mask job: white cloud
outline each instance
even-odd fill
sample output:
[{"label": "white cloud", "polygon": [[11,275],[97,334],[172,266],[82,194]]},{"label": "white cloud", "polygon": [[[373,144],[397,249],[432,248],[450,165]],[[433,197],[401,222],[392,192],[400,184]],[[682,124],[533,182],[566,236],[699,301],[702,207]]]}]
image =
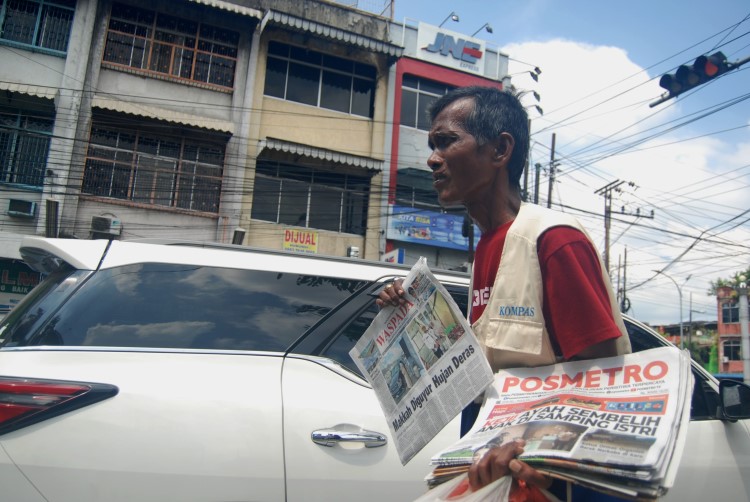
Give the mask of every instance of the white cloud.
[{"label": "white cloud", "polygon": [[[750,183],[750,135],[732,143],[723,135],[708,135],[700,120],[675,128],[693,117],[686,109],[690,101],[673,101],[652,108],[648,106],[662,94],[663,89],[620,48],[556,39],[549,41],[512,44],[501,49],[512,58],[509,65],[514,87],[539,92],[544,115],[540,117],[530,108],[533,139],[532,163],[549,164],[552,132],[556,134],[556,158],[560,164],[553,202],[597,213],[580,217],[601,249],[604,243],[603,198],[594,191],[617,179],[635,183],[633,187],[624,184],[622,193],[613,193],[613,212],[625,207],[626,213],[655,211],[654,219],[615,215],[610,232],[610,263],[615,270],[627,247],[628,258],[627,283],[632,286],[655,276],[653,270],[661,270],[675,259],[679,260],[666,271],[679,283],[690,277],[683,287],[683,320],[689,315],[688,299],[691,295],[696,308],[709,314],[695,314],[696,318],[716,319],[715,300],[705,295],[711,281],[745,268],[750,259],[747,248],[716,245],[723,239],[733,243],[750,243],[750,227],[745,216],[723,225],[746,210]],[[663,276],[654,278],[630,295],[636,317],[651,323],[678,322],[679,310],[676,286]],[[540,190],[541,203],[546,203],[548,180],[543,175]],[[536,83],[527,72],[537,66],[543,70]],[[529,106],[537,102],[528,94],[523,101]],[[693,244],[698,236],[713,240]]]}]

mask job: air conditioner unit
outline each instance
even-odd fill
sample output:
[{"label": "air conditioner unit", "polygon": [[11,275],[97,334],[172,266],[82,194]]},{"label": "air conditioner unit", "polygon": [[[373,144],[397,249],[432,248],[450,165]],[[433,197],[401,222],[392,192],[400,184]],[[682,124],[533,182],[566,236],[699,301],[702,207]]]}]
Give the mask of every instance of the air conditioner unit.
[{"label": "air conditioner unit", "polygon": [[97,234],[104,234],[108,236],[118,236],[121,234],[122,226],[120,219],[98,216],[93,216],[91,222],[91,232]]},{"label": "air conditioner unit", "polygon": [[10,199],[9,202],[7,214],[12,217],[29,218],[33,218],[36,216],[37,206],[36,202],[17,199]]}]

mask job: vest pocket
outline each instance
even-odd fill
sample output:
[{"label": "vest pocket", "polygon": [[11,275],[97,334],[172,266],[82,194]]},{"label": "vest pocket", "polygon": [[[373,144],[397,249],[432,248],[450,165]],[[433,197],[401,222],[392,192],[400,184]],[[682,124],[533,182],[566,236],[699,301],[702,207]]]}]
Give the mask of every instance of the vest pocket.
[{"label": "vest pocket", "polygon": [[495,319],[489,319],[480,326],[475,326],[475,331],[480,340],[483,340],[485,345],[492,349],[540,355],[542,354],[544,333],[542,323],[530,321]]}]

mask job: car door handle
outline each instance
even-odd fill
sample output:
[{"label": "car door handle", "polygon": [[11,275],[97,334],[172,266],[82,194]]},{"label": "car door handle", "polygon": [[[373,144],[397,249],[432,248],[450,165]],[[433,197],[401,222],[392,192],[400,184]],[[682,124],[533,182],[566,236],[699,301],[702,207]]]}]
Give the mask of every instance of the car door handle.
[{"label": "car door handle", "polygon": [[327,429],[316,430],[311,433],[311,440],[317,444],[328,447],[332,447],[338,443],[354,443],[358,442],[363,443],[366,448],[370,448],[379,447],[387,444],[387,437],[383,434],[378,432],[366,430],[358,427],[345,424],[340,424]]}]

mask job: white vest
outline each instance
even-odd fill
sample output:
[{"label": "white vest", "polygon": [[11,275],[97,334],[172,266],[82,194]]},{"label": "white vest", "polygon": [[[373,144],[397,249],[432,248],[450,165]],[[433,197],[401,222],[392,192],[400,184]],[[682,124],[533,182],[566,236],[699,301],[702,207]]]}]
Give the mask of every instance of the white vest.
[{"label": "white vest", "polygon": [[[580,230],[591,241],[588,234],[575,218],[567,214],[549,210],[536,205],[523,203],[516,218],[509,229],[502,252],[500,263],[488,303],[482,315],[472,326],[485,351],[494,373],[502,368],[543,366],[560,362],[561,358],[555,355],[543,316],[543,289],[542,276],[537,251],[537,242],[542,233],[551,227],[566,226]],[[615,322],[623,335],[617,339],[617,353],[622,354],[631,352],[629,338],[601,258],[599,258],[602,276],[607,289]]]}]

